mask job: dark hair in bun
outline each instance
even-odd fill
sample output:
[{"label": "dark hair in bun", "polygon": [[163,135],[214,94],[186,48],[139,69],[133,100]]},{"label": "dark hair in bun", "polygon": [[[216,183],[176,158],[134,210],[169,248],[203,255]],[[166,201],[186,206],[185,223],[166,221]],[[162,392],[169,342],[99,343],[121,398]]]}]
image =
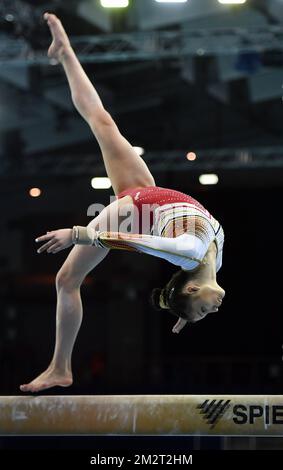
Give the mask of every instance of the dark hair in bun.
[{"label": "dark hair in bun", "polygon": [[161,288],[154,288],[151,293],[150,298],[150,303],[152,307],[156,310],[163,310],[161,309],[159,301],[160,301],[160,297],[162,290]]},{"label": "dark hair in bun", "polygon": [[163,309],[160,305],[160,296],[162,292],[163,299],[168,306],[169,310],[168,311],[174,315],[178,316],[182,318],[187,319],[190,312],[192,308],[191,300],[191,296],[187,295],[182,292],[183,288],[187,282],[193,278],[192,273],[184,270],[180,270],[174,274],[170,280],[163,289],[159,288],[154,288],[151,293],[150,302],[153,308],[157,310],[161,310]]}]

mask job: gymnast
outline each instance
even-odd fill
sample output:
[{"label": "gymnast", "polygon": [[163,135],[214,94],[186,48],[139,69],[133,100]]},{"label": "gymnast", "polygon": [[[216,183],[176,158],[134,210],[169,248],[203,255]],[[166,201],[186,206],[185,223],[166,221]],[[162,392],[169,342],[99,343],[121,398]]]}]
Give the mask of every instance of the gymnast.
[{"label": "gymnast", "polygon": [[[53,357],[49,366],[44,372],[28,384],[21,385],[20,389],[25,392],[36,392],[56,386],[66,387],[72,385],[71,357],[74,345],[82,320],[82,306],[80,292],[80,287],[86,275],[104,259],[111,249],[134,251],[162,258],[180,268],[163,289],[154,289],[151,295],[151,304],[157,308],[167,310],[179,318],[172,331],[177,334],[187,324],[198,322],[210,313],[218,311],[225,293],[216,281],[216,275],[222,264],[224,233],[220,224],[200,203],[190,196],[175,190],[155,186],[155,181],[146,164],[130,144],[121,134],[111,116],[105,109],[97,92],[85,73],[72,48],[68,37],[59,19],[53,14],[45,13],[44,18],[50,29],[52,41],[48,51],[48,56],[62,65],[67,77],[74,106],[89,125],[99,144],[107,174],[110,179],[115,195],[115,200],[106,207],[85,227],[76,226],[69,228],[50,231],[35,240],[43,243],[37,252],[56,253],[75,244],[56,277],[57,300],[56,339]],[[125,220],[125,213],[129,214],[129,208],[132,212],[130,232],[121,229]],[[117,221],[114,231],[109,229],[113,220]],[[146,213],[148,223],[144,224],[142,219]],[[149,217],[144,208],[150,208]]]}]

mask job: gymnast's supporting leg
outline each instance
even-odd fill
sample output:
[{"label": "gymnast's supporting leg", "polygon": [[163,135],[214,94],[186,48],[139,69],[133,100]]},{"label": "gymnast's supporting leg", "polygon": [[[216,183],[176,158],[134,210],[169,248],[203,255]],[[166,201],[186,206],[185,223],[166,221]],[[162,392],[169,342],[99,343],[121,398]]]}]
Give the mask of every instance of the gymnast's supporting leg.
[{"label": "gymnast's supporting leg", "polygon": [[82,305],[80,291],[80,286],[86,274],[102,261],[107,254],[109,250],[84,246],[75,246],[70,253],[56,277],[57,302],[56,317],[56,343],[53,358],[47,370],[40,375],[34,380],[28,384],[21,385],[21,390],[25,392],[35,392],[58,385],[63,386],[68,386],[72,384],[71,358],[74,343],[80,327],[82,319]]},{"label": "gymnast's supporting leg", "polygon": [[[110,250],[106,248],[99,248],[88,246],[80,246],[76,245],[71,251],[65,262],[57,275],[56,281],[57,295],[56,330],[56,343],[53,357],[47,370],[40,375],[33,381],[20,387],[22,391],[28,391],[35,392],[52,387],[56,385],[65,386],[72,385],[71,358],[73,348],[82,320],[82,306],[80,294],[80,287],[86,275],[100,263],[105,257]],[[119,217],[119,209],[130,203],[130,196],[125,197],[115,201],[104,209],[89,225],[97,230],[100,226],[108,227],[110,222],[110,216],[118,219],[118,225],[123,216]]]}]

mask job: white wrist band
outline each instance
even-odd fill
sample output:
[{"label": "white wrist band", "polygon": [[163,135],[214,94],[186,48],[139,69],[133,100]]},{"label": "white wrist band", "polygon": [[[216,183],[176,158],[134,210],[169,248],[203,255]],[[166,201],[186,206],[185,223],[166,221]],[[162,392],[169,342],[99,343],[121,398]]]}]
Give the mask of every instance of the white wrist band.
[{"label": "white wrist band", "polygon": [[73,229],[72,236],[72,240],[74,244],[83,245],[93,245],[98,246],[96,242],[99,240],[97,240],[99,232],[87,227],[78,226],[74,226]]}]

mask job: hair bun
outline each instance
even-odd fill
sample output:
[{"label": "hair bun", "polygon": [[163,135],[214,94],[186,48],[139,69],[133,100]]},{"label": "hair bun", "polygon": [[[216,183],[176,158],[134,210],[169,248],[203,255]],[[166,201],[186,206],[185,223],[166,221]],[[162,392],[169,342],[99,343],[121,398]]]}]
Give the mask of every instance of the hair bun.
[{"label": "hair bun", "polygon": [[160,288],[154,288],[151,293],[150,299],[150,303],[155,310],[162,310],[159,303],[160,301],[160,295],[162,291],[162,289]]}]

